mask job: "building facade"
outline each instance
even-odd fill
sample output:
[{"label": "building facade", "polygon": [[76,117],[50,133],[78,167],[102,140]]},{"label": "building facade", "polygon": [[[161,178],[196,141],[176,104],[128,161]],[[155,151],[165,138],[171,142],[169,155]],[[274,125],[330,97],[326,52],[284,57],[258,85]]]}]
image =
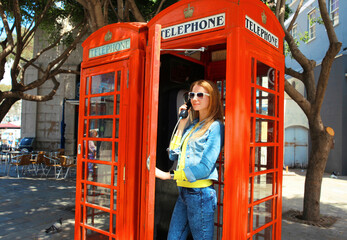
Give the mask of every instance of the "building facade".
[{"label": "building facade", "polygon": [[[347,56],[347,1],[341,0],[327,0],[327,7],[334,26],[337,37],[342,44],[341,50],[336,57],[331,70],[330,77],[321,112],[322,118],[325,125],[333,128],[335,132],[335,139],[334,146],[330,153],[326,168],[326,172],[337,172],[344,175],[347,175],[347,149],[344,147],[347,143],[347,129],[343,124],[347,119]],[[324,26],[321,19],[317,0],[305,0],[291,32],[298,42],[300,50],[308,58],[316,61],[315,75],[317,80],[319,75],[322,61],[329,46],[329,40]],[[302,123],[296,124],[288,120],[285,124],[285,140],[290,139],[293,131],[289,129],[294,127],[295,131],[294,136],[298,131],[297,138],[294,137],[294,143],[299,146],[298,153],[302,148],[301,139],[309,137],[304,133],[308,134],[308,125],[303,126],[302,121],[305,117],[301,110],[297,110],[294,117]],[[294,69],[300,71],[301,68],[297,62],[288,55],[286,58],[286,66]],[[300,0],[289,0],[287,2],[292,9],[294,13]],[[300,83],[298,80],[288,77],[289,81],[300,88]],[[287,27],[292,20],[292,16],[285,23]],[[286,121],[288,118],[288,113],[286,110]],[[286,152],[289,156],[289,151],[285,151]]]},{"label": "building facade", "polygon": [[[64,148],[67,155],[76,155],[77,133],[78,103],[79,85],[79,76],[72,74],[62,74],[57,76],[60,85],[52,100],[41,102],[22,101],[22,120],[21,137],[35,137],[35,149],[45,151],[56,151],[57,149]],[[64,69],[78,70],[82,59],[82,48],[79,44],[76,49],[70,56],[63,66]],[[61,46],[51,50],[40,57],[37,64],[41,66],[47,65],[50,62],[65,49]],[[48,45],[43,31],[35,35],[34,44],[34,55]],[[49,79],[46,83],[28,93],[36,95],[44,95],[50,92],[54,84]],[[36,68],[31,68],[26,71],[25,79],[27,84],[39,78],[39,72]]]}]

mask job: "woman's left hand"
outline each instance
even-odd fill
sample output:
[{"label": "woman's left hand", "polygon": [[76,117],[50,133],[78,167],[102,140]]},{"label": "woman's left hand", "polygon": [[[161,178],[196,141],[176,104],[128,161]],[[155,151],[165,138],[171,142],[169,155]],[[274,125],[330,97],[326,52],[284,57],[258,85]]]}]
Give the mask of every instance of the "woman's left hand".
[{"label": "woman's left hand", "polygon": [[157,168],[155,170],[155,174],[156,178],[158,178],[164,180],[168,180],[172,177],[170,177],[170,172],[165,172]]}]

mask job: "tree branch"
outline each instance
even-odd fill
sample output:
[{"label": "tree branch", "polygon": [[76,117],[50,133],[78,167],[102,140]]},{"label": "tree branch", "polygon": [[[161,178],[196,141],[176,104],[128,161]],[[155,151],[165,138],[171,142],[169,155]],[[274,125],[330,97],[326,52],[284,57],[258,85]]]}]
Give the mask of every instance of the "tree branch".
[{"label": "tree branch", "polygon": [[158,7],[157,11],[155,12],[155,16],[156,15],[161,11],[162,7],[166,0],[162,0],[159,6]]},{"label": "tree branch", "polygon": [[16,77],[18,74],[20,70],[19,62],[20,60],[20,55],[21,55],[23,50],[23,46],[21,28],[21,22],[22,22],[18,0],[14,0],[16,1],[13,1],[14,7],[13,11],[14,15],[15,21],[14,25],[16,26],[16,30],[17,38],[16,47],[17,51],[19,54],[15,55],[14,61],[11,68],[11,77],[12,89],[16,89],[19,85]]},{"label": "tree branch", "polygon": [[329,79],[331,68],[335,57],[341,49],[342,43],[338,41],[333,25],[326,7],[326,0],[320,0],[318,1],[322,18],[326,29],[329,40],[329,47],[324,58],[322,62],[321,69],[317,85],[317,91],[315,100],[315,104],[313,108],[314,110],[314,114],[317,115],[320,113],[321,108],[324,98]]},{"label": "tree branch", "polygon": [[303,74],[296,71],[291,68],[287,68],[286,66],[285,71],[286,74],[291,76],[303,82],[304,82],[304,79]]},{"label": "tree branch", "polygon": [[[0,12],[4,27],[4,29],[5,29],[9,45],[14,45],[13,37],[12,35],[12,31],[11,31],[9,26],[7,17],[3,8],[2,2],[0,0]],[[0,58],[2,58],[1,56],[0,54]]]},{"label": "tree branch", "polygon": [[40,25],[44,18],[47,12],[51,7],[52,3],[53,5],[53,0],[49,0],[46,4],[44,9],[42,13],[32,21],[31,26],[34,22],[34,27],[30,29],[30,31],[25,36],[23,41],[26,42],[27,42],[29,37],[31,36],[35,33],[37,29]]},{"label": "tree branch", "polygon": [[304,0],[300,0],[300,1],[296,10],[290,23],[287,29],[288,33],[289,32],[291,31],[296,20],[299,14],[301,8],[303,4]]},{"label": "tree branch", "polygon": [[137,6],[134,0],[127,0],[127,2],[129,2],[131,10],[132,10],[132,13],[137,21],[142,22],[146,22],[144,18],[141,13],[137,7]]},{"label": "tree branch", "polygon": [[285,90],[288,95],[297,103],[308,117],[311,111],[311,105],[309,101],[301,94],[286,80],[285,81]]}]

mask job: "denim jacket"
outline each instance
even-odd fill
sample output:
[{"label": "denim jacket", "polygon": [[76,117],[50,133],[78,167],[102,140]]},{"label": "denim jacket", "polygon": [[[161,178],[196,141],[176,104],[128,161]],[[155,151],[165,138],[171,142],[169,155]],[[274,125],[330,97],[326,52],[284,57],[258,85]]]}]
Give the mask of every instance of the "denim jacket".
[{"label": "denim jacket", "polygon": [[[217,160],[221,150],[224,144],[224,124],[218,120],[213,122],[207,131],[203,135],[198,138],[193,138],[189,139],[186,150],[185,167],[183,170],[189,182],[194,182],[197,180],[205,179],[218,180],[218,175],[215,163]],[[169,156],[170,160],[174,161],[180,159],[181,151],[181,147],[184,140],[194,126],[198,121],[198,119],[195,119],[192,124],[187,127],[184,131],[182,135],[180,147],[169,151]],[[204,125],[202,124],[195,129],[193,134],[199,130]]]}]

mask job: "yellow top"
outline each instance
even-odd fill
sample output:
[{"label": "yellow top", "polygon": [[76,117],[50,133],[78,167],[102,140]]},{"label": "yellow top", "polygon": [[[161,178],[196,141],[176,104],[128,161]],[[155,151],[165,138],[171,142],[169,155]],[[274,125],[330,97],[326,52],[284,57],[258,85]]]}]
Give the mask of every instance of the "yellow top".
[{"label": "yellow top", "polygon": [[[194,182],[189,182],[183,170],[184,170],[185,166],[185,158],[187,146],[189,140],[192,133],[199,125],[199,123],[192,128],[192,129],[185,139],[182,145],[182,150],[179,163],[178,170],[174,172],[174,180],[176,180],[177,184],[177,186],[189,188],[202,188],[210,186],[213,184],[213,181],[209,179],[199,180],[198,180]],[[181,142],[181,137],[175,136],[170,144],[170,149],[175,149],[179,147]]]}]

